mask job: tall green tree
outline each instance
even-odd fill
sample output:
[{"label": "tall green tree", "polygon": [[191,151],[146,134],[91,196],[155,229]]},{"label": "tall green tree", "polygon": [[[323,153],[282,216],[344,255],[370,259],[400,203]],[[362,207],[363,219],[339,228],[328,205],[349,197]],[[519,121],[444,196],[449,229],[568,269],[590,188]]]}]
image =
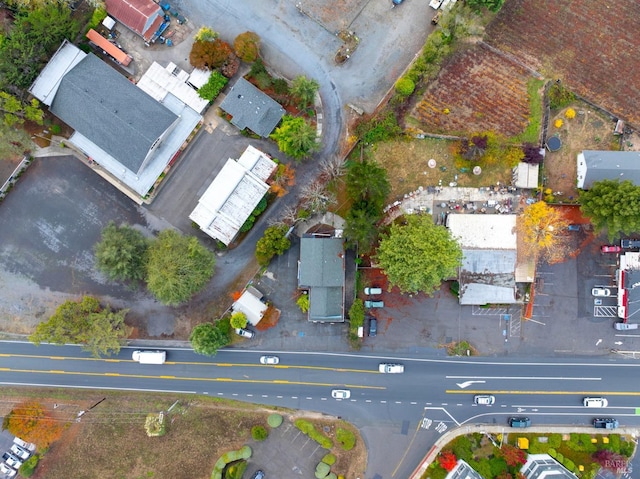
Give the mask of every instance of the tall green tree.
[{"label": "tall green tree", "polygon": [[139,281],[144,279],[146,274],[146,255],[149,243],[145,237],[138,231],[126,225],[118,226],[113,222],[103,229],[100,242],[96,244],[95,250],[97,267],[111,280],[120,281]]},{"label": "tall green tree", "polygon": [[34,98],[29,102],[23,102],[15,96],[5,91],[0,91],[0,112],[3,116],[3,124],[9,127],[24,123],[25,120],[30,120],[40,125],[43,124],[44,113],[38,100]]},{"label": "tall green tree", "polygon": [[416,293],[420,291],[430,294],[438,288],[442,281],[455,275],[463,257],[461,249],[457,241],[451,237],[449,230],[442,226],[435,226],[430,216],[422,216],[413,215],[405,217],[405,224],[392,223],[389,232],[382,236],[376,257],[378,262],[388,278],[390,286],[398,286],[402,293]]},{"label": "tall green tree", "polygon": [[12,86],[19,90],[24,91],[31,85],[50,56],[60,45],[65,38],[74,39],[79,31],[79,24],[73,19],[71,10],[63,3],[56,3],[52,2],[32,10],[19,10],[12,28],[0,47],[0,87],[5,88]]},{"label": "tall green tree", "polygon": [[615,180],[603,180],[594,183],[589,190],[581,192],[579,197],[582,213],[589,218],[597,231],[606,229],[610,241],[621,233],[628,234],[640,231],[640,186],[636,186],[629,180],[619,182]]},{"label": "tall green tree", "polygon": [[85,349],[97,357],[119,352],[122,341],[129,336],[131,329],[124,322],[128,310],[113,311],[109,308],[102,308],[98,300],[94,297],[86,296],[80,301],[67,301],[60,305],[48,321],[40,323],[33,334],[28,338],[36,345],[46,342],[55,344],[78,343]]},{"label": "tall green tree", "polygon": [[147,287],[163,304],[175,306],[187,301],[192,295],[200,291],[214,275],[215,258],[214,254],[201,245],[195,237],[186,237],[173,230],[163,230],[148,249],[147,276]]},{"label": "tall green tree", "polygon": [[346,216],[346,223],[344,233],[346,243],[348,247],[358,247],[359,251],[363,253],[370,252],[378,236],[378,223],[382,217],[382,213],[376,210],[372,210],[368,204],[362,200],[358,202],[353,203]]},{"label": "tall green tree", "polygon": [[230,338],[228,332],[225,332],[223,328],[219,327],[220,321],[215,324],[211,323],[205,323],[197,325],[193,329],[189,339],[193,348],[196,353],[204,355],[213,356],[217,353],[218,349],[222,348],[230,343]]},{"label": "tall green tree", "polygon": [[299,75],[293,81],[291,87],[290,92],[297,100],[297,104],[298,108],[303,109],[314,103],[315,95],[319,89],[319,83],[314,79],[309,79],[302,75]]},{"label": "tall green tree", "polygon": [[346,185],[347,195],[354,201],[365,201],[374,209],[382,213],[387,197],[391,190],[386,169],[370,161],[365,160],[363,161],[350,164],[347,174]]},{"label": "tall green tree", "polygon": [[320,145],[317,141],[316,129],[301,117],[294,117],[289,115],[285,115],[280,126],[271,134],[271,138],[277,142],[279,148],[282,152],[298,161],[303,160],[319,149]]},{"label": "tall green tree", "polygon": [[274,225],[266,229],[262,237],[257,241],[255,254],[259,264],[264,267],[268,266],[273,256],[282,254],[287,250],[288,250],[291,244],[290,240],[286,237],[289,227],[285,225]]}]

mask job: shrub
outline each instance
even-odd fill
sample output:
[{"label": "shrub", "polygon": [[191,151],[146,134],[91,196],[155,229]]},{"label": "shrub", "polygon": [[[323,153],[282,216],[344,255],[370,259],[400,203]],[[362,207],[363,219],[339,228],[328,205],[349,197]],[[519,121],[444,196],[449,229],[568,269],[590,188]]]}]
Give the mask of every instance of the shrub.
[{"label": "shrub", "polygon": [[563,120],[559,118],[554,121],[554,127],[557,128],[561,128],[563,125]]},{"label": "shrub", "polygon": [[560,82],[555,82],[549,89],[548,93],[550,108],[553,109],[558,109],[562,108],[566,106],[575,100],[575,95],[570,91],[564,88]]},{"label": "shrub", "polygon": [[467,436],[459,436],[452,444],[452,449],[455,455],[460,459],[467,461],[473,457],[471,452],[472,448],[471,442]]},{"label": "shrub", "polygon": [[327,453],[322,459],[322,462],[330,466],[334,464],[336,461],[336,456],[331,453]]},{"label": "shrub", "polygon": [[397,81],[395,85],[395,89],[397,93],[404,97],[410,96],[414,92],[415,88],[415,82],[410,78],[406,77],[402,77]]},{"label": "shrub", "polygon": [[315,477],[319,479],[323,479],[328,476],[328,475],[330,471],[330,466],[322,462],[321,462],[316,466]]},{"label": "shrub", "polygon": [[351,450],[355,445],[356,439],[355,435],[351,430],[340,427],[337,427],[336,438],[342,449],[346,451]]},{"label": "shrub", "polygon": [[326,476],[326,478],[324,479],[337,479],[337,477],[335,473],[331,472]]},{"label": "shrub", "polygon": [[212,29],[208,27],[201,27],[198,31],[194,36],[194,40],[203,42],[208,41],[212,41],[218,38],[219,34]]},{"label": "shrub", "polygon": [[247,468],[248,464],[246,460],[241,460],[235,462],[227,467],[224,473],[224,479],[242,479],[244,473]]},{"label": "shrub", "polygon": [[309,299],[309,295],[307,294],[303,294],[297,299],[296,303],[300,308],[303,313],[307,313],[309,309],[310,304]]},{"label": "shrub", "polygon": [[267,419],[267,422],[270,427],[275,428],[279,427],[282,423],[283,421],[283,417],[279,414],[274,413],[274,414],[269,415]]},{"label": "shrub", "polygon": [[61,129],[60,125],[56,124],[53,124],[50,129],[52,134],[57,135],[58,135],[61,133]]},{"label": "shrub", "polygon": [[563,464],[569,471],[573,471],[576,470],[576,466],[575,466],[574,462],[567,458],[566,457],[563,463]]},{"label": "shrub", "polygon": [[547,451],[547,455],[548,453],[551,457],[555,458],[557,454],[556,450],[554,448],[549,448]]},{"label": "shrub", "polygon": [[565,112],[565,116],[567,119],[571,119],[575,118],[576,114],[575,110],[572,108],[568,108]]},{"label": "shrub", "polygon": [[236,55],[243,61],[249,63],[253,62],[258,58],[259,52],[259,46],[260,38],[256,33],[248,31],[238,35],[234,42],[234,47]]},{"label": "shrub", "polygon": [[349,316],[351,328],[354,329],[363,326],[364,322],[365,314],[363,301],[359,298],[356,298],[353,303],[349,311]]},{"label": "shrub", "polygon": [[36,468],[39,461],[39,454],[35,454],[28,459],[27,459],[19,469],[20,476],[27,478],[31,477],[34,473]]},{"label": "shrub", "polygon": [[233,328],[245,328],[247,324],[248,320],[246,314],[242,312],[238,311],[231,314],[230,323]]},{"label": "shrub", "polygon": [[277,94],[281,95],[285,95],[289,93],[289,87],[286,81],[286,80],[282,79],[282,78],[278,78],[274,80],[272,85],[275,92]]},{"label": "shrub", "polygon": [[265,71],[259,73],[255,76],[255,80],[257,84],[260,89],[265,90],[272,86],[272,81],[273,81],[270,75]]},{"label": "shrub", "polygon": [[236,451],[230,451],[222,455],[216,462],[213,470],[211,475],[211,479],[222,479],[222,473],[227,464],[236,461],[241,460],[245,460],[250,458],[252,454],[252,449],[248,446],[243,446],[242,448]]},{"label": "shrub", "polygon": [[331,439],[330,439],[317,430],[314,425],[310,422],[306,420],[302,419],[297,419],[294,424],[303,434],[308,435],[312,439],[317,442],[320,446],[326,449],[331,449],[333,446]]},{"label": "shrub", "polygon": [[202,86],[198,91],[200,97],[209,101],[213,101],[219,94],[222,89],[227,85],[228,79],[219,72],[217,71],[212,71],[207,83]]},{"label": "shrub", "polygon": [[263,426],[259,425],[252,427],[251,432],[252,438],[257,441],[263,441],[267,438],[268,434],[267,430]]},{"label": "shrub", "polygon": [[375,117],[365,121],[360,122],[355,129],[355,133],[365,144],[371,144],[392,139],[396,136],[400,135],[402,131],[393,112],[388,112],[386,116],[382,118]]}]

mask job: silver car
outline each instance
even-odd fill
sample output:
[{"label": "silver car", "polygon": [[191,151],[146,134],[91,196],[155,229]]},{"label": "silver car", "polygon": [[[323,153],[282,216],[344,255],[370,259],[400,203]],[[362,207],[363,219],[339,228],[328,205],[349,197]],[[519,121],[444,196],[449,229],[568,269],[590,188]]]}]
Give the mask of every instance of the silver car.
[{"label": "silver car", "polygon": [[337,389],[333,389],[331,394],[333,398],[338,399],[349,399],[350,397],[350,390]]},{"label": "silver car", "polygon": [[279,357],[277,356],[261,356],[260,359],[260,363],[264,365],[277,365],[279,362]]}]

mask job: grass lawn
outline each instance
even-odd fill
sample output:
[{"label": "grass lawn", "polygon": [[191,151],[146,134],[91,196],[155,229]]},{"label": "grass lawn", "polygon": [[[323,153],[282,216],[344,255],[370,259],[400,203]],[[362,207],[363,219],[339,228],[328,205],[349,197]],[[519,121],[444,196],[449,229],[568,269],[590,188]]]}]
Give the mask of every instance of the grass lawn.
[{"label": "grass lawn", "polygon": [[[493,185],[499,182],[505,184],[511,184],[511,170],[499,164],[484,167],[481,174],[477,176],[470,171],[461,171],[456,166],[454,159],[454,154],[458,145],[457,141],[428,138],[423,139],[404,139],[376,144],[368,153],[371,159],[380,165],[386,168],[391,186],[391,192],[389,202],[402,199],[403,195],[417,189],[421,186],[447,186],[454,181],[457,174],[457,185],[461,187],[476,187]],[[429,159],[435,159],[437,164],[435,168],[429,168],[428,163]]]},{"label": "grass lawn", "polygon": [[[148,478],[179,478],[187,476],[194,479],[209,478],[217,459],[225,452],[238,449],[251,441],[251,427],[261,425],[268,429],[267,416],[277,410],[258,405],[193,395],[101,391],[13,389],[5,388],[3,392],[4,405],[0,413],[6,416],[13,405],[29,398],[35,398],[52,413],[57,420],[66,422],[67,427],[60,439],[55,442],[41,460],[32,477],[36,479],[63,477],[68,479],[123,478],[131,479]],[[366,467],[366,448],[356,429],[341,421],[323,417],[321,426],[350,428],[356,435],[356,447],[348,452],[335,447],[334,454],[339,458],[334,470],[348,477],[359,475]],[[160,437],[148,437],[143,426],[148,413],[156,414],[164,410],[167,423],[167,433]],[[290,410],[278,409],[287,421],[292,414],[304,418],[304,413]],[[86,411],[80,422],[74,422],[79,411]],[[315,416],[307,419],[316,423]],[[166,412],[175,403],[171,413]]]}]

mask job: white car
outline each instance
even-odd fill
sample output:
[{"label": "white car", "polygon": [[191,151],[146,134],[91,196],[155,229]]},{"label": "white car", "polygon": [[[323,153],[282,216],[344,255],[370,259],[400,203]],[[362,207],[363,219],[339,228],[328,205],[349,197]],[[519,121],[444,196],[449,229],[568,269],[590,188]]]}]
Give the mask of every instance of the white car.
[{"label": "white car", "polygon": [[17,472],[13,469],[8,466],[4,463],[0,463],[0,473],[4,474],[6,477],[11,478],[15,476],[16,476]]},{"label": "white car", "polygon": [[492,395],[478,395],[474,396],[474,403],[477,405],[491,405],[495,403],[495,397]]},{"label": "white car", "polygon": [[380,363],[379,366],[379,372],[384,373],[403,373],[404,371],[404,365],[400,364]]},{"label": "white car", "polygon": [[12,444],[11,448],[10,448],[12,453],[19,458],[23,460],[27,460],[30,456],[30,452],[22,448],[16,444]]},{"label": "white car", "polygon": [[611,290],[607,288],[592,288],[592,295],[596,297],[609,297],[611,294]]},{"label": "white car", "polygon": [[22,448],[31,452],[34,452],[36,449],[36,445],[32,443],[29,443],[17,437],[14,437],[13,442]]},{"label": "white car", "polygon": [[236,334],[242,337],[250,339],[254,337],[255,336],[255,332],[247,329],[241,328],[235,328],[234,330]]},{"label": "white car", "polygon": [[279,357],[275,356],[261,356],[260,359],[260,363],[266,365],[275,365],[279,363]]},{"label": "white car", "polygon": [[331,394],[333,398],[338,399],[349,399],[350,397],[350,390],[337,389],[333,389]]},{"label": "white car", "polygon": [[593,408],[605,408],[609,405],[607,399],[599,397],[585,397],[583,400],[583,405],[584,407]]},{"label": "white car", "polygon": [[6,452],[7,453],[4,453],[2,457],[7,465],[15,469],[19,469],[22,465],[24,463],[17,458],[17,457],[10,453]]}]

